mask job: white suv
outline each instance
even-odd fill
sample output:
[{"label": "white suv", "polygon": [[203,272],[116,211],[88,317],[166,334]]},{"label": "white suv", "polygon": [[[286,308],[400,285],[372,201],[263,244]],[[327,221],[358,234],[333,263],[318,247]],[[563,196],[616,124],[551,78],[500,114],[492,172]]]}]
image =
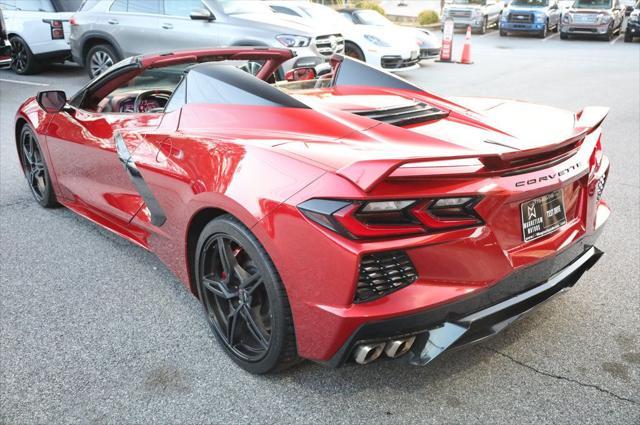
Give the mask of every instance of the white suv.
[{"label": "white suv", "polygon": [[2,9],[6,26],[6,30],[12,49],[12,69],[19,74],[32,74],[38,72],[44,64],[54,62],[62,62],[70,57],[70,49],[68,38],[70,32],[69,19],[73,11],[78,9],[82,0],[0,0],[0,8]]}]

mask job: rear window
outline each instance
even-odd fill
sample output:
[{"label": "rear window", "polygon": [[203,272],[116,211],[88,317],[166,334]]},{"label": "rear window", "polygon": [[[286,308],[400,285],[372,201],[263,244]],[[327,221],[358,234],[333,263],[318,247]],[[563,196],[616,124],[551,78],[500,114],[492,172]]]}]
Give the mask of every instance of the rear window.
[{"label": "rear window", "polygon": [[52,12],[56,11],[53,6],[50,0],[0,0],[0,8],[5,10],[22,11],[31,11]]}]

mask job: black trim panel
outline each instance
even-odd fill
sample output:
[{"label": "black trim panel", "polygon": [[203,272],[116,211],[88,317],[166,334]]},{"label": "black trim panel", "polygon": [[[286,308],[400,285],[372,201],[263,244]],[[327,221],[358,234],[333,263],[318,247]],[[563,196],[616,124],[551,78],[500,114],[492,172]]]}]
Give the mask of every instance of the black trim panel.
[{"label": "black trim panel", "polygon": [[121,135],[116,133],[114,137],[116,144],[116,150],[119,158],[139,194],[141,195],[150,213],[152,224],[159,227],[165,223],[166,219],[166,215],[148,186],[136,165]]}]

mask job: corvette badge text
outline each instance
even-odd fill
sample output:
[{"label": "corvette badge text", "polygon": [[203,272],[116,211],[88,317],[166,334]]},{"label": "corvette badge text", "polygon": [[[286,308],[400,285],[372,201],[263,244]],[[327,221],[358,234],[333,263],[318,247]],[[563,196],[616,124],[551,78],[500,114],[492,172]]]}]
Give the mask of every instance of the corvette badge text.
[{"label": "corvette badge text", "polygon": [[578,163],[554,173],[550,173],[533,179],[524,180],[516,182],[515,185],[517,187],[522,187],[526,185],[531,185],[536,184],[541,182],[550,181],[557,177],[560,177],[570,172],[578,169],[581,165],[579,162]]}]

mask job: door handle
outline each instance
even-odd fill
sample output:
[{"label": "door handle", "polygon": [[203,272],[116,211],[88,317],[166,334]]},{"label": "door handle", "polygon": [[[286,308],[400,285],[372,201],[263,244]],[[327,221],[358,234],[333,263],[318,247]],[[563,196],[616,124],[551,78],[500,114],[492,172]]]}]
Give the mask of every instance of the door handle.
[{"label": "door handle", "polygon": [[109,19],[108,22],[108,24],[113,25],[119,24],[119,21],[116,19]]},{"label": "door handle", "polygon": [[163,23],[162,26],[162,28],[167,29],[173,29],[173,25],[170,23]]}]

